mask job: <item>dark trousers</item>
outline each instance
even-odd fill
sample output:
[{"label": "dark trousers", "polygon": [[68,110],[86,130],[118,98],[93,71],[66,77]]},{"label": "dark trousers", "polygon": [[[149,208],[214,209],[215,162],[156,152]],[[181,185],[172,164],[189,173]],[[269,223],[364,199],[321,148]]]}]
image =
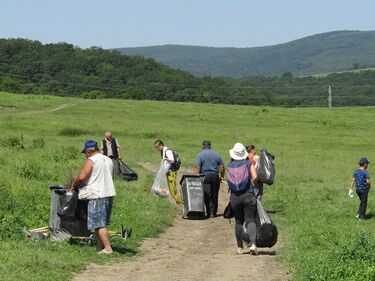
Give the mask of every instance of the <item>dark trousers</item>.
[{"label": "dark trousers", "polygon": [[220,184],[220,180],[219,175],[215,173],[216,174],[205,174],[203,182],[204,196],[207,216],[216,216],[218,208],[218,199]]},{"label": "dark trousers", "polygon": [[249,236],[250,244],[256,244],[256,223],[257,205],[256,198],[254,194],[249,192],[247,192],[240,195],[235,195],[237,194],[232,193],[230,199],[231,205],[235,219],[235,235],[238,247],[243,247],[242,236],[244,222]]},{"label": "dark trousers", "polygon": [[364,190],[362,189],[358,189],[360,190],[356,190],[356,192],[360,200],[360,203],[358,213],[359,218],[363,219],[364,218],[367,206],[368,194],[369,190],[368,189]]}]

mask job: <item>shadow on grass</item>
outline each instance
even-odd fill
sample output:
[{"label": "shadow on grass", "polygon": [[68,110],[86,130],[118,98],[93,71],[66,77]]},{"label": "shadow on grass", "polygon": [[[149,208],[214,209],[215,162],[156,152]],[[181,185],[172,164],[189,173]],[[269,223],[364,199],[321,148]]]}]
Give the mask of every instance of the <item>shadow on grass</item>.
[{"label": "shadow on grass", "polygon": [[[118,245],[122,243],[123,243],[120,239],[120,243],[119,241],[112,241],[111,244],[113,251],[117,253],[118,254],[124,255],[130,257],[134,256],[141,253],[133,248],[124,246],[125,245]],[[91,241],[83,240],[70,240],[70,244],[82,247],[88,247],[95,248],[95,242]]]},{"label": "shadow on grass", "polygon": [[283,209],[281,208],[277,209],[266,209],[266,212],[270,214],[275,214],[283,211]]},{"label": "shadow on grass", "polygon": [[369,220],[373,218],[374,216],[375,218],[375,214],[371,213],[367,214],[364,216],[365,221],[366,220]]},{"label": "shadow on grass", "polygon": [[112,246],[113,251],[116,253],[130,257],[134,256],[139,253],[139,252],[133,249],[121,246]]}]

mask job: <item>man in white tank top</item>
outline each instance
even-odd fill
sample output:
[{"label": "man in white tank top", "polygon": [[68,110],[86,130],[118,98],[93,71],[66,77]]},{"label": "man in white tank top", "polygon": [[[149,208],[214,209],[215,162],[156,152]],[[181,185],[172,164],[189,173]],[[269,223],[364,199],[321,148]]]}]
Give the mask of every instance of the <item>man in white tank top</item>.
[{"label": "man in white tank top", "polygon": [[94,229],[96,234],[97,246],[97,250],[102,254],[109,254],[114,253],[110,244],[108,231],[106,227],[110,224],[110,219],[112,208],[113,198],[116,194],[113,182],[112,174],[113,172],[113,164],[110,158],[101,154],[96,141],[88,140],[85,144],[83,151],[87,160],[85,162],[79,174],[73,184],[72,188],[77,188],[84,187],[79,192],[79,196],[81,200],[89,200],[88,205],[88,212],[87,219],[88,229]]}]

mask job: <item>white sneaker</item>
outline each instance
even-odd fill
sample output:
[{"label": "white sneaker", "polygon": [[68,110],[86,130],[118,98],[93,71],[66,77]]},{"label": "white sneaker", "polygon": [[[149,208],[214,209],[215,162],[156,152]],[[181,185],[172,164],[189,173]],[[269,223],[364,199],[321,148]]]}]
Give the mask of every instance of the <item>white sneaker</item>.
[{"label": "white sneaker", "polygon": [[258,254],[256,245],[254,244],[253,243],[249,249],[251,255],[257,255]]},{"label": "white sneaker", "polygon": [[244,253],[243,248],[239,247],[237,249],[237,254],[243,254]]},{"label": "white sneaker", "polygon": [[359,219],[359,214],[358,214],[354,217],[357,219]]}]

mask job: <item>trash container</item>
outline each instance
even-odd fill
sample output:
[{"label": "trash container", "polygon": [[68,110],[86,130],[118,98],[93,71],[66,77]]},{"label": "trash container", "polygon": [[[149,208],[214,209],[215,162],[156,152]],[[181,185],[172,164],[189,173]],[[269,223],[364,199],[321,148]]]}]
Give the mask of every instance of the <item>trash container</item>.
[{"label": "trash container", "polygon": [[60,198],[67,190],[64,186],[60,185],[51,185],[49,187],[51,191],[51,204],[50,208],[49,231],[52,232],[57,232],[61,230],[64,230],[68,232],[73,236],[81,236],[88,237],[91,233],[87,228],[87,201],[79,200],[76,207],[76,214],[74,219],[70,219],[58,216],[58,212],[60,205]]},{"label": "trash container", "polygon": [[203,186],[203,182],[202,178],[198,175],[192,174],[184,174],[181,179],[180,183],[181,187],[181,194],[183,205],[183,209],[182,218],[198,218],[203,219],[205,215],[204,195]]}]

